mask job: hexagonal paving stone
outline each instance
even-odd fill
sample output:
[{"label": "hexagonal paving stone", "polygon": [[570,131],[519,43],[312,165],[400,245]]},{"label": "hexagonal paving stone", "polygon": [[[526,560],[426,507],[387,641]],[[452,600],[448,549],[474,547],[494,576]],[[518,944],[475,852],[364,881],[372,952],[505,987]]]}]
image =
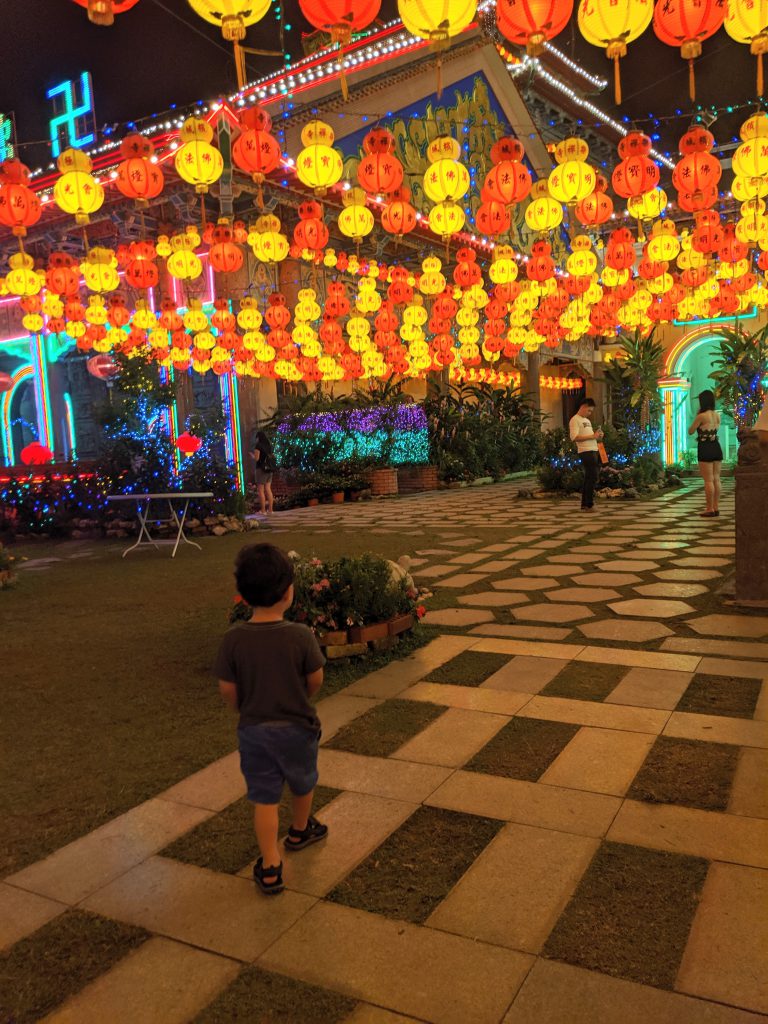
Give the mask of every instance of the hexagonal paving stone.
[{"label": "hexagonal paving stone", "polygon": [[725,566],[731,563],[732,559],[721,557],[690,556],[683,558],[675,559],[673,564],[677,566],[686,567],[694,567],[711,568],[719,566]]},{"label": "hexagonal paving stone", "polygon": [[713,614],[687,620],[686,624],[696,632],[703,635],[755,638],[760,638],[768,635],[768,616],[748,616]]},{"label": "hexagonal paving stone", "polygon": [[542,604],[534,604],[524,608],[515,609],[514,616],[516,620],[556,623],[563,623],[593,617],[594,613],[585,605],[573,604]]},{"label": "hexagonal paving stone", "polygon": [[585,574],[573,576],[572,580],[574,584],[581,586],[623,586],[642,582],[642,577],[628,573],[591,572]]},{"label": "hexagonal paving stone", "polygon": [[491,586],[499,590],[528,591],[537,591],[558,586],[558,581],[553,578],[544,578],[515,577],[505,579],[492,581]]},{"label": "hexagonal paving stone", "polygon": [[577,627],[582,634],[589,638],[632,643],[642,643],[666,637],[672,634],[671,630],[662,623],[642,620],[602,620]]},{"label": "hexagonal paving stone", "polygon": [[697,596],[708,592],[709,588],[697,583],[671,582],[667,583],[652,583],[633,588],[637,593],[647,597],[684,598]]},{"label": "hexagonal paving stone", "polygon": [[563,564],[567,563],[578,565],[582,563],[587,564],[603,560],[606,554],[600,553],[586,553],[573,551],[549,556],[548,560],[550,563]]},{"label": "hexagonal paving stone", "polygon": [[538,577],[555,577],[571,575],[579,567],[572,565],[554,565],[550,563],[545,565],[524,567],[520,570],[524,575]]},{"label": "hexagonal paving stone", "polygon": [[625,600],[609,604],[610,609],[619,615],[636,616],[651,618],[670,618],[690,613],[695,610],[686,602],[671,600],[638,598]]},{"label": "hexagonal paving stone", "polygon": [[464,627],[492,621],[494,617],[492,613],[481,609],[455,608],[449,608],[433,611],[428,611],[423,621],[430,625]]},{"label": "hexagonal paving stone", "polygon": [[579,602],[587,601],[592,602],[600,602],[621,598],[620,593],[614,589],[595,587],[594,588],[575,586],[548,591],[545,595],[550,601]]},{"label": "hexagonal paving stone", "polygon": [[687,543],[684,541],[645,541],[637,544],[637,548],[644,548],[652,549],[656,548],[668,550],[674,550],[687,547]]},{"label": "hexagonal paving stone", "polygon": [[614,571],[623,572],[640,572],[658,569],[658,563],[651,561],[627,559],[620,558],[614,560],[599,562],[594,566],[601,571],[614,572]]},{"label": "hexagonal paving stone", "polygon": [[691,581],[700,581],[718,578],[721,574],[720,572],[712,569],[668,569],[653,573],[656,577],[663,580],[688,582]]},{"label": "hexagonal paving stone", "polygon": [[472,607],[510,607],[515,605],[527,603],[529,599],[526,595],[517,593],[490,591],[469,595],[465,595],[458,598],[458,602],[462,605]]}]

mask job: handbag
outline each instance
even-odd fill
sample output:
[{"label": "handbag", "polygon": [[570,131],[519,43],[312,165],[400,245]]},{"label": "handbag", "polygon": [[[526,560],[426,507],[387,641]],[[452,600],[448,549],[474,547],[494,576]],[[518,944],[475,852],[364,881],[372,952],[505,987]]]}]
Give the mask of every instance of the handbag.
[{"label": "handbag", "polygon": [[597,448],[600,462],[604,465],[608,464],[609,458],[605,446],[603,442],[597,442]]}]

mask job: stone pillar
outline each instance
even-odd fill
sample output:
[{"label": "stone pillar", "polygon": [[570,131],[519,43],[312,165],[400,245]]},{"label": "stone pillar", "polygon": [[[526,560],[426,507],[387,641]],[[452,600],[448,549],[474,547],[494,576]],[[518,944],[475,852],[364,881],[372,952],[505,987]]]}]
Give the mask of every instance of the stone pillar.
[{"label": "stone pillar", "polygon": [[741,435],[738,453],[738,464],[735,471],[736,487],[735,529],[736,535],[736,560],[735,601],[738,606],[768,609],[768,532],[765,527],[765,511],[768,506],[768,414],[765,407],[756,426],[764,426],[760,421],[765,420],[764,429],[756,429]]},{"label": "stone pillar", "polygon": [[530,396],[533,407],[537,412],[541,412],[541,400],[540,377],[541,358],[540,353],[537,351],[528,353],[527,366],[527,378],[526,385],[521,389]]},{"label": "stone pillar", "polygon": [[604,364],[600,358],[600,352],[595,353],[592,369],[593,376],[592,387],[592,397],[596,404],[596,410],[595,423],[602,423],[606,421],[608,416],[607,401],[607,394],[608,390],[604,372],[605,368]]}]

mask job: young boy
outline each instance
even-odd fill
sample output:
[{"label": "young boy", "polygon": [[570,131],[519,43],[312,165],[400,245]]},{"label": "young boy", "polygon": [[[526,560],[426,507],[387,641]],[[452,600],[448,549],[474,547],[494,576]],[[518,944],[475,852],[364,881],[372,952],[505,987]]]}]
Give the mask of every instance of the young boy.
[{"label": "young boy", "polygon": [[238,623],[225,634],[214,666],[224,702],[239,713],[238,742],[242,772],[247,783],[247,797],[254,805],[254,827],[261,855],[254,866],[254,880],[265,895],[283,891],[282,864],[278,850],[278,807],[286,781],[292,794],[292,825],[284,842],[287,851],[296,851],[325,838],[329,829],[310,815],[314,790],[318,778],[317,763],[320,722],[309,700],[322,687],[324,658],[313,633],[307,626],[283,620],[293,600],[293,564],[279,548],[263,542],[241,548],[235,564],[235,576],[238,593],[254,609],[250,621]]}]

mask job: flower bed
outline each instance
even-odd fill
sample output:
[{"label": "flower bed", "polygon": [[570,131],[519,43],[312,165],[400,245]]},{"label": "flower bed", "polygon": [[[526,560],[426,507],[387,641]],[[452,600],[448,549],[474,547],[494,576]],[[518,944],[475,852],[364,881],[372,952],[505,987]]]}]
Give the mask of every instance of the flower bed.
[{"label": "flower bed", "polygon": [[[355,557],[344,557],[326,562],[317,558],[301,558],[296,552],[290,552],[295,568],[295,601],[285,618],[304,623],[314,630],[329,656],[364,653],[368,644],[392,639],[411,628],[424,615],[425,607],[420,602],[421,594],[404,566],[371,553]],[[237,599],[229,620],[235,622],[249,619],[253,611],[242,599]]]}]

